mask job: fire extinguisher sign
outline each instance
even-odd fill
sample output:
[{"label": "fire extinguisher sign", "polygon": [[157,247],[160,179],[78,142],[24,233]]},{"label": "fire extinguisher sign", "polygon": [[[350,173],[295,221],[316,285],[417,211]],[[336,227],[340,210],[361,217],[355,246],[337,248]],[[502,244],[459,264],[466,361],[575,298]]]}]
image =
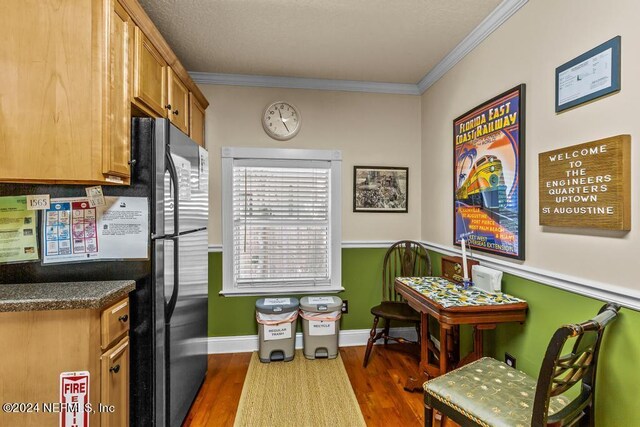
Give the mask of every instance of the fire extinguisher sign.
[{"label": "fire extinguisher sign", "polygon": [[60,413],[60,427],[89,427],[89,415],[92,409],[89,400],[89,393],[90,373],[87,371],[79,372],[64,372],[60,374],[60,400],[61,404]]}]

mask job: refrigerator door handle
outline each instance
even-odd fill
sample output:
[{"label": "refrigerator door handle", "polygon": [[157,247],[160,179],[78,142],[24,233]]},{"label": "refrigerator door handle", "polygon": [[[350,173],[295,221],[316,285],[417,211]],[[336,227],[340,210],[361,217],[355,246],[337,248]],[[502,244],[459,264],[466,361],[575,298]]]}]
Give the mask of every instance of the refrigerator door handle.
[{"label": "refrigerator door handle", "polygon": [[174,280],[173,292],[167,304],[165,312],[165,323],[169,323],[174,312],[178,297],[179,285],[179,241],[178,237],[180,229],[179,224],[179,180],[176,168],[173,160],[169,151],[166,154],[168,168],[173,187],[174,215],[174,235],[170,237],[174,242],[174,272],[173,276]]},{"label": "refrigerator door handle", "polygon": [[166,154],[167,163],[167,167],[173,187],[174,216],[174,231],[173,235],[179,235],[180,231],[179,224],[179,194],[180,190],[179,183],[179,178],[175,164],[171,155],[168,150]]},{"label": "refrigerator door handle", "polygon": [[172,295],[167,303],[165,311],[165,323],[169,324],[176,306],[178,297],[179,283],[179,236],[175,236],[170,238],[174,241],[174,249],[173,253],[174,263],[174,275],[173,273],[174,282]]}]

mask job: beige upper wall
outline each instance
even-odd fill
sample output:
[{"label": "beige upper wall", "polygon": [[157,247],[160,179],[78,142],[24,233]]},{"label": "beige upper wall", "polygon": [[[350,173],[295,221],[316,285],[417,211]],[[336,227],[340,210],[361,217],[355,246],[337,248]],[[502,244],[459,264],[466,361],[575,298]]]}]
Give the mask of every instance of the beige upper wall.
[{"label": "beige upper wall", "polygon": [[[206,112],[206,142],[210,158],[210,228],[209,243],[221,244],[221,147],[261,147],[342,150],[343,159],[342,164],[342,241],[362,241],[416,239],[420,238],[420,128],[420,98],[415,96],[345,92],[231,86],[199,85],[211,104]],[[353,165],[396,166],[409,166],[409,213],[353,213]],[[261,124],[263,109],[270,103],[279,100],[291,102],[300,110],[302,120],[300,133],[289,142],[279,142],[266,135]]]},{"label": "beige upper wall", "polygon": [[[452,247],[452,120],[471,108],[520,83],[526,83],[526,138],[525,147],[526,169],[526,197],[525,265],[608,284],[640,289],[633,267],[640,250],[639,198],[634,194],[632,198],[632,230],[627,234],[544,228],[538,225],[538,153],[619,134],[632,134],[632,192],[638,188],[640,122],[637,117],[640,97],[640,51],[637,47],[640,36],[640,27],[637,19],[640,14],[640,3],[635,0],[618,0],[612,3],[600,0],[532,0],[460,62],[422,96],[422,166],[423,174],[422,239]],[[554,94],[555,68],[617,35],[622,35],[622,89],[620,93],[560,114],[554,112]]]}]

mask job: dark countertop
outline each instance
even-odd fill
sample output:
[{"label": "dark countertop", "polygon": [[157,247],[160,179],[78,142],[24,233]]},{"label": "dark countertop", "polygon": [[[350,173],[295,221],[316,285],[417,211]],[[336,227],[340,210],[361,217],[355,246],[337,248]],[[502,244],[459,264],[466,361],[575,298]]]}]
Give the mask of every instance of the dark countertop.
[{"label": "dark countertop", "polygon": [[136,282],[132,280],[114,281],[63,282],[51,283],[0,284],[0,312],[34,311],[47,310],[85,309],[100,309],[125,297],[135,289]]}]

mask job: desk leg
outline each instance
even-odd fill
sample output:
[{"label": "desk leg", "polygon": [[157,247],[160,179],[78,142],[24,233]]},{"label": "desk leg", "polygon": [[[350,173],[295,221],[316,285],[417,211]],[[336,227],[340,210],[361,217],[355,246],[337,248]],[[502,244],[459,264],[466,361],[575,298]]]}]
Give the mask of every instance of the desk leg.
[{"label": "desk leg", "polygon": [[447,342],[446,340],[447,348],[447,354],[448,358],[447,362],[449,370],[454,369],[459,361],[459,326],[454,325],[446,328]]},{"label": "desk leg", "polygon": [[440,354],[439,358],[440,366],[440,376],[448,372],[448,362],[450,346],[450,331],[444,328],[441,323],[440,328]]},{"label": "desk leg", "polygon": [[495,324],[482,325],[472,325],[473,329],[473,350],[462,359],[457,365],[457,367],[460,367],[477,360],[483,357],[483,330],[488,329],[495,329]]},{"label": "desk leg", "polygon": [[453,341],[453,355],[451,360],[452,366],[457,366],[460,359],[460,327],[461,326],[457,325],[452,327]]},{"label": "desk leg", "polygon": [[420,340],[421,344],[420,353],[420,359],[417,376],[412,376],[407,379],[404,389],[411,392],[419,390],[422,391],[422,386],[429,378],[427,372],[427,368],[429,359],[428,348],[429,337],[428,322],[428,313],[421,313],[420,334]]},{"label": "desk leg", "polygon": [[474,354],[475,360],[477,360],[483,357],[483,331],[478,326],[474,326],[473,330],[474,338]]}]

